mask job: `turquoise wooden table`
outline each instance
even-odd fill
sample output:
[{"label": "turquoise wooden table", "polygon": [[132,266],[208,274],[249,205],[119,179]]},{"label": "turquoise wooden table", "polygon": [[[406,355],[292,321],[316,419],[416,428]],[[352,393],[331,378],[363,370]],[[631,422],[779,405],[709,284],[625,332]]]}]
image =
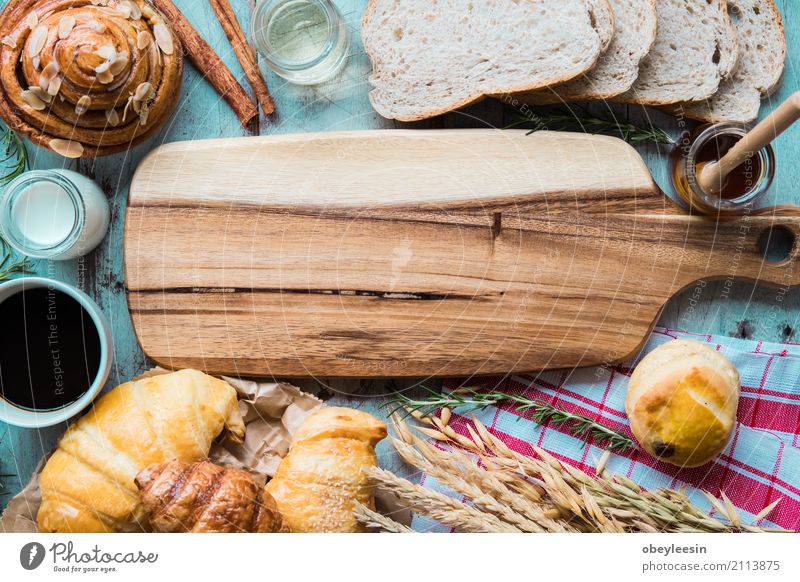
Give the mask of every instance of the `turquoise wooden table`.
[{"label": "turquoise wooden table", "polygon": [[[106,240],[94,253],[74,262],[35,262],[36,273],[72,283],[94,298],[111,321],[115,344],[113,369],[106,390],[152,367],[136,342],[127,309],[124,285],[122,234],[128,185],[136,165],[151,148],[166,142],[246,135],[232,111],[191,66],[187,67],[180,103],[172,120],[150,141],[126,153],[105,158],[67,163],[69,167],[95,179],[107,193],[112,207],[112,224]],[[349,24],[352,42],[350,61],[345,71],[334,81],[315,87],[292,86],[262,67],[277,105],[277,114],[270,119],[262,118],[256,132],[263,135],[300,132],[390,128],[402,125],[409,127],[505,127],[519,115],[510,105],[492,100],[428,122],[411,125],[384,120],[373,111],[367,98],[370,67],[359,38],[359,22],[368,0],[335,0]],[[658,324],[692,331],[784,342],[800,341],[800,288],[766,289],[743,283],[720,281],[689,289],[669,303]],[[0,473],[5,475],[0,482],[0,509],[28,480],[38,460],[53,447],[65,425],[39,430],[17,428],[0,423]],[[365,408],[379,416],[385,415],[379,404],[385,401],[385,383],[372,381],[316,381],[301,384],[325,399],[344,405]],[[792,129],[777,141],[778,174],[767,204],[800,204],[800,175],[795,170],[800,154],[800,129]],[[179,6],[246,86],[243,74],[207,0],[176,0]],[[763,116],[798,87],[798,56],[800,49],[800,20],[797,0],[776,0],[784,16],[789,47],[785,79],[779,92],[761,109]],[[593,104],[587,111],[597,116],[664,128],[676,137],[684,128],[674,118],[656,111],[613,104]],[[666,189],[666,146],[647,145],[639,148],[658,183]],[[64,167],[64,159],[30,146],[32,168]],[[233,0],[233,4],[243,24],[248,25],[253,0]],[[383,465],[400,470],[387,448],[379,449]]]}]

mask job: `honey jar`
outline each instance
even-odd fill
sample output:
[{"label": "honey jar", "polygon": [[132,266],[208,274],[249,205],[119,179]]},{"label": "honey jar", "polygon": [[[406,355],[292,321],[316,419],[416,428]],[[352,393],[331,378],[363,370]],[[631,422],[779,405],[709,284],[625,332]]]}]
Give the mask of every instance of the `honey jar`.
[{"label": "honey jar", "polygon": [[705,164],[717,162],[748,132],[744,126],[732,123],[719,123],[703,126],[676,145],[670,156],[670,175],[673,192],[694,211],[706,214],[721,215],[738,215],[750,212],[766,194],[773,182],[775,171],[775,152],[770,145],[755,152],[729,174],[717,194],[703,191],[697,181],[697,177]]}]

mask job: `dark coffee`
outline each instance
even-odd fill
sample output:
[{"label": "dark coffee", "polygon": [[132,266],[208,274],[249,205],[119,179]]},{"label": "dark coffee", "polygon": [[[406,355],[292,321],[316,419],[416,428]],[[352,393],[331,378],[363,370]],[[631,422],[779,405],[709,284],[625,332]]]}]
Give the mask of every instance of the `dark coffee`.
[{"label": "dark coffee", "polygon": [[0,351],[0,395],[8,402],[22,408],[32,410],[51,410],[64,407],[79,399],[91,386],[99,372],[101,352],[99,333],[91,317],[75,299],[60,291],[50,288],[33,288],[12,295],[0,303],[0,333],[2,340]]}]

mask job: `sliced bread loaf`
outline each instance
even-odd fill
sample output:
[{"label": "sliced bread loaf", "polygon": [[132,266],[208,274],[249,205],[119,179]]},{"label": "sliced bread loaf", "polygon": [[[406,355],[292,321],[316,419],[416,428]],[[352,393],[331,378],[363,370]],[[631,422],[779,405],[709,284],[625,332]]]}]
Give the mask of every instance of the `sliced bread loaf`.
[{"label": "sliced bread loaf", "polygon": [[739,38],[739,60],[732,76],[721,84],[716,94],[707,101],[679,106],[672,110],[677,114],[682,113],[688,117],[708,122],[730,121],[748,123],[758,118],[762,98],[772,93],[780,83],[786,59],[786,43],[781,15],[773,0],[728,0],[730,14]]},{"label": "sliced bread loaf", "polygon": [[362,37],[366,52],[372,63],[370,100],[376,111],[384,117],[405,121],[419,120],[460,108],[488,96],[529,91],[572,80],[592,68],[598,60],[604,45],[610,43],[613,27],[606,0],[370,0],[362,22]]},{"label": "sliced bread loaf", "polygon": [[584,76],[566,84],[535,92],[521,94],[520,98],[529,104],[538,105],[557,103],[564,101],[582,101],[610,99],[629,90],[638,76],[640,62],[649,52],[656,36],[657,24],[656,0],[609,0],[615,23],[615,34],[607,51],[603,53],[595,67]]},{"label": "sliced bread loaf", "polygon": [[658,21],[656,38],[650,52],[640,63],[639,76],[630,90],[615,99],[622,102],[656,106],[670,105],[681,102],[706,100],[714,94],[723,80],[730,76],[736,64],[738,54],[737,37],[728,13],[725,0],[660,0],[657,4]]}]

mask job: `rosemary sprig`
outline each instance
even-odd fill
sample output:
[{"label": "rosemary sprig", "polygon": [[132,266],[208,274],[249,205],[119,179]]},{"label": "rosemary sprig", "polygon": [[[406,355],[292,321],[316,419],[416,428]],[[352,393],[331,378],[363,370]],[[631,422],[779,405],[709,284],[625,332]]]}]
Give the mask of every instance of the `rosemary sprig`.
[{"label": "rosemary sprig", "polygon": [[24,172],[27,168],[28,156],[27,150],[23,141],[16,133],[4,127],[0,136],[0,148],[2,148],[4,157],[0,161],[0,168],[5,169],[10,160],[12,160],[11,165],[7,172],[0,177],[0,185],[6,184]]},{"label": "rosemary sprig", "polygon": [[531,115],[516,114],[516,120],[504,128],[507,129],[529,125],[534,126],[529,133],[546,129],[555,130],[573,128],[592,134],[606,134],[620,137],[627,142],[633,144],[638,144],[650,142],[661,144],[675,144],[674,140],[665,130],[655,127],[649,128],[643,128],[628,122],[612,121],[588,115],[580,115],[563,112],[531,112]]},{"label": "rosemary sprig", "polygon": [[440,393],[427,389],[429,394],[420,398],[412,398],[398,392],[386,405],[395,407],[395,412],[405,411],[407,415],[417,412],[427,417],[440,408],[465,408],[469,411],[482,410],[490,406],[497,405],[503,402],[512,402],[516,411],[522,413],[530,412],[532,420],[538,424],[548,422],[555,427],[564,427],[573,435],[585,441],[593,439],[596,444],[608,450],[620,453],[637,447],[635,443],[626,435],[603,425],[583,415],[566,411],[543,401],[500,391],[482,392],[469,388],[461,388],[448,393]]},{"label": "rosemary sprig", "polygon": [[10,279],[13,275],[20,274],[29,274],[33,272],[31,260],[26,257],[20,259],[12,260],[14,255],[10,247],[5,240],[0,237],[0,282]]}]

